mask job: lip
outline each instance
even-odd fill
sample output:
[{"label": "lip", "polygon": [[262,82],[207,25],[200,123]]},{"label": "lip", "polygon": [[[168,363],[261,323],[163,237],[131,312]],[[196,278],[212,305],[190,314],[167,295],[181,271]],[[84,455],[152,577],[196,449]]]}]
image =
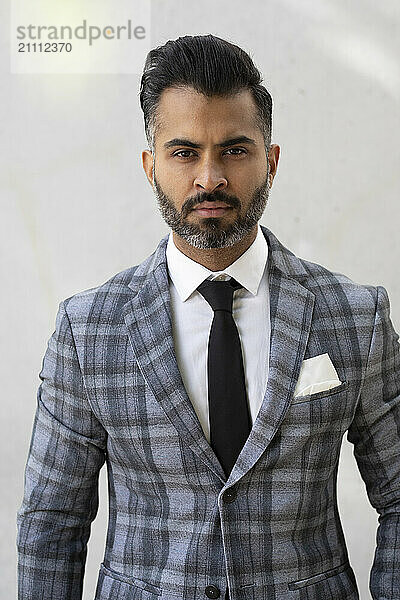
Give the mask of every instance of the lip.
[{"label": "lip", "polygon": [[199,215],[206,217],[219,217],[227,213],[232,208],[224,203],[214,203],[204,202],[194,209]]}]

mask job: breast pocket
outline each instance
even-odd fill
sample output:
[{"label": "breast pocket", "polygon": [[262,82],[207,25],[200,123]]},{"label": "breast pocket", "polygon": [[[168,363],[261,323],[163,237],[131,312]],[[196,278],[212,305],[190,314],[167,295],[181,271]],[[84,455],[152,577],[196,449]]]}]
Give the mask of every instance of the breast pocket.
[{"label": "breast pocket", "polygon": [[310,438],[322,436],[322,444],[325,436],[341,437],[347,429],[353,417],[355,405],[354,396],[351,392],[347,380],[335,387],[304,396],[293,397],[288,409],[285,420],[285,425],[290,428],[291,432]]},{"label": "breast pocket", "polygon": [[343,437],[352,421],[356,404],[356,395],[349,382],[345,381],[338,386],[306,396],[293,398],[288,408],[281,426],[280,447],[287,449],[288,463],[291,468],[299,469],[299,477],[315,481],[317,474],[323,482],[330,476],[338,458]]},{"label": "breast pocket", "polygon": [[162,590],[158,587],[151,584],[135,578],[131,578],[117,572],[101,564],[99,574],[96,591],[95,600],[161,600],[162,596]]}]

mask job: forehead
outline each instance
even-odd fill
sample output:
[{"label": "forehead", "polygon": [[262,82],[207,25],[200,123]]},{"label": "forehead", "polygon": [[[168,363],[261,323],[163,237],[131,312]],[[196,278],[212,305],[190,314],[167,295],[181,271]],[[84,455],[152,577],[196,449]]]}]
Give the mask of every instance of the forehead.
[{"label": "forehead", "polygon": [[194,138],[198,139],[203,136],[222,137],[238,134],[251,134],[258,139],[263,140],[262,134],[257,124],[256,119],[258,114],[256,106],[250,90],[243,89],[235,94],[226,97],[218,96],[207,97],[190,87],[173,88],[166,88],[161,95],[157,110],[157,127],[156,142],[162,142],[171,136]]}]

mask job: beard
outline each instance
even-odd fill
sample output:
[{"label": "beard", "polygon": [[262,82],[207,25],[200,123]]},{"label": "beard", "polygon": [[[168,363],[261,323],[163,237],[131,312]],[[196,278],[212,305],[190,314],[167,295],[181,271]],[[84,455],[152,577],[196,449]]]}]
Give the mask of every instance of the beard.
[{"label": "beard", "polygon": [[[153,169],[153,178],[158,205],[163,219],[172,230],[189,244],[197,249],[221,248],[230,247],[242,240],[244,236],[250,232],[259,221],[265,209],[268,200],[270,187],[268,181],[268,174],[263,184],[254,190],[249,207],[244,215],[240,216],[241,200],[237,197],[218,190],[211,193],[203,192],[187,199],[183,205],[180,212],[176,209],[171,199],[165,194],[157,181]],[[237,210],[238,216],[233,223],[224,224],[224,217],[204,217],[201,224],[187,222],[186,217],[193,209],[205,201],[220,201]]]}]

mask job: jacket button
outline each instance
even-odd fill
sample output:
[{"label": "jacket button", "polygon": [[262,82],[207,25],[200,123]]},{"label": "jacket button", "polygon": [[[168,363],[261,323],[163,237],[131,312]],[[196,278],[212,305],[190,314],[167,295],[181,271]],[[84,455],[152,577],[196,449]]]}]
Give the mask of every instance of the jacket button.
[{"label": "jacket button", "polygon": [[220,596],[220,592],[219,588],[213,585],[210,585],[205,588],[205,593],[208,598],[213,598],[213,599],[221,597]]},{"label": "jacket button", "polygon": [[230,503],[234,501],[236,499],[237,495],[237,488],[233,486],[234,487],[229,488],[223,495],[223,501],[226,503]]}]

